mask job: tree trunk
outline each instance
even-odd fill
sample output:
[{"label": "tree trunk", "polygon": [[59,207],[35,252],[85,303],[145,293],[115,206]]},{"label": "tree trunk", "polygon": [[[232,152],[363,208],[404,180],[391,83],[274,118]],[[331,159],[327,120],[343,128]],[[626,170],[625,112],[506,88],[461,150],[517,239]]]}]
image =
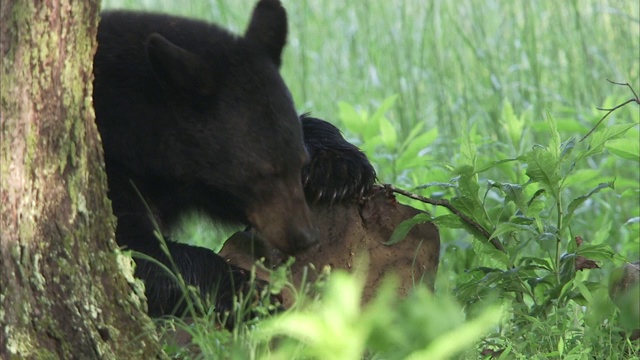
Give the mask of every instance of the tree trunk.
[{"label": "tree trunk", "polygon": [[0,207],[0,358],[82,358],[150,359],[161,355],[153,324],[145,313],[141,287],[132,277],[130,259],[120,254],[114,241],[114,220],[106,193],[106,180],[101,146],[95,123],[92,102],[92,62],[95,46],[99,0],[2,0],[0,12],[1,94],[0,137]]}]

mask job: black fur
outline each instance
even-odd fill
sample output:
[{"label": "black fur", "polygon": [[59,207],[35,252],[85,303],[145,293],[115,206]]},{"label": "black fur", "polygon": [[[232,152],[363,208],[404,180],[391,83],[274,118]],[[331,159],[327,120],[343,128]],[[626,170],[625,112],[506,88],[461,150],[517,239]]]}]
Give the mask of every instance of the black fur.
[{"label": "black fur", "polygon": [[305,145],[310,156],[311,160],[302,170],[302,180],[307,201],[311,204],[326,204],[330,205],[335,202],[340,202],[359,199],[370,191],[376,179],[376,172],[365,155],[355,146],[344,139],[339,129],[325,121],[305,114],[301,116],[303,127]]},{"label": "black fur", "polygon": [[[303,144],[302,128],[289,92],[278,71],[286,34],[286,14],[278,0],[262,0],[257,4],[245,37],[235,36],[216,26],[199,21],[165,15],[119,11],[103,13],[98,32],[98,48],[94,61],[94,102],[97,122],[103,144],[110,199],[118,222],[116,235],[119,245],[156,257],[173,270],[159,246],[154,221],[165,231],[186,211],[196,209],[220,221],[254,225],[269,242],[287,254],[310,245],[315,239],[300,179],[300,172],[308,156]],[[174,262],[189,284],[196,286],[204,296],[216,293],[217,309],[231,308],[231,295],[245,288],[246,272],[228,264],[207,249],[177,244],[167,240]],[[165,272],[149,262],[140,260],[135,273],[146,282],[150,314],[159,315],[181,309],[178,304],[182,294]],[[155,216],[151,219],[146,205]]]},{"label": "black fur", "polygon": [[[319,204],[355,199],[367,192],[375,178],[375,173],[363,153],[344,140],[335,126],[321,120],[304,116],[301,122],[294,110],[289,91],[277,71],[286,37],[286,14],[277,0],[263,0],[258,3],[244,37],[235,36],[216,26],[198,21],[164,15],[126,12],[104,12],[98,31],[98,48],[94,62],[94,101],[97,122],[103,143],[110,198],[117,220],[116,239],[121,246],[138,251],[158,260],[171,270],[176,270],[220,311],[231,310],[235,293],[248,293],[249,272],[228,264],[211,250],[177,243],[165,237],[171,260],[164,253],[155,232],[165,233],[184,212],[196,209],[220,221],[252,225],[269,241],[285,253],[291,253],[313,242],[313,230],[304,196]],[[137,259],[136,275],[145,281],[150,314],[154,316],[184,313],[183,290],[170,275],[151,261]],[[301,173],[306,185],[303,191],[300,179]]]}]

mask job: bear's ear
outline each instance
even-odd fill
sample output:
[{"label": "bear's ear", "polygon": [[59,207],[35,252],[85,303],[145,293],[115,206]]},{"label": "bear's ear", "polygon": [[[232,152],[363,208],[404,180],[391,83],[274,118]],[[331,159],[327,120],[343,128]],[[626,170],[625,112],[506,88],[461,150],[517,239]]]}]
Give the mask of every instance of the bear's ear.
[{"label": "bear's ear", "polygon": [[176,45],[157,33],[153,33],[148,38],[146,44],[147,55],[150,62],[155,73],[160,79],[186,93],[202,92],[205,91],[204,86],[203,76],[206,72],[205,65],[200,57]]},{"label": "bear's ear", "polygon": [[267,53],[276,66],[280,67],[282,51],[286,42],[287,32],[287,17],[286,12],[279,0],[260,0],[254,9],[253,14],[245,34],[245,38],[253,41],[261,46]]}]

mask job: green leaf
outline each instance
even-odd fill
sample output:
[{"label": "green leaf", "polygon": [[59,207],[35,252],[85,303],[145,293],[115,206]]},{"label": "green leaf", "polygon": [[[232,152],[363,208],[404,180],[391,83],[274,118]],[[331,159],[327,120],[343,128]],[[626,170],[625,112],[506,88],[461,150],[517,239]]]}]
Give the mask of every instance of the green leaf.
[{"label": "green leaf", "polygon": [[439,216],[432,220],[432,222],[439,226],[446,228],[453,229],[465,229],[466,227],[458,216],[453,214],[449,214],[445,215]]},{"label": "green leaf", "polygon": [[630,139],[627,138],[623,139],[617,139],[609,141],[605,146],[607,150],[613,154],[618,156],[624,159],[640,162],[640,142],[636,139]]},{"label": "green leaf", "polygon": [[596,244],[609,243],[610,239],[609,240],[612,223],[610,219],[606,219],[598,227],[598,229],[590,240],[590,244]]},{"label": "green leaf", "polygon": [[482,263],[487,264],[495,268],[507,268],[510,266],[510,262],[509,258],[507,254],[497,249],[489,242],[485,240],[473,240],[472,244],[475,252],[478,256]]},{"label": "green leaf", "polygon": [[506,99],[503,104],[501,116],[503,126],[514,148],[517,148],[520,143],[523,133],[525,122],[524,117],[518,118],[515,114],[511,103]]},{"label": "green leaf", "polygon": [[558,353],[561,358],[564,354],[564,348],[565,346],[563,337],[560,337],[558,343],[557,347],[558,349]]},{"label": "green leaf", "polygon": [[558,158],[546,149],[538,146],[536,146],[526,156],[527,167],[526,174],[533,181],[539,183],[556,198],[558,197],[560,176],[558,166]]},{"label": "green leaf", "polygon": [[431,214],[423,213],[419,213],[413,217],[404,221],[397,226],[388,241],[383,244],[389,246],[396,244],[401,241],[405,239],[408,233],[415,225],[428,222],[432,220]]},{"label": "green leaf", "polygon": [[492,161],[486,164],[484,164],[478,167],[476,171],[477,174],[484,172],[493,168],[501,164],[511,162],[525,160],[522,158],[507,158],[509,159],[504,159]]},{"label": "green leaf", "polygon": [[409,360],[428,359],[448,359],[453,357],[466,347],[470,347],[482,337],[493,329],[503,316],[503,312],[501,308],[495,306],[485,310],[477,317],[467,321],[462,325],[453,330],[441,334],[435,340],[431,342],[423,349],[414,352],[405,358]]},{"label": "green leaf", "polygon": [[575,283],[575,284],[578,290],[588,303],[593,303],[593,296],[591,292],[582,282],[579,281]]},{"label": "green leaf", "polygon": [[424,123],[422,122],[416,122],[407,136],[404,140],[402,145],[401,150],[404,151],[406,147],[410,145],[419,134],[423,131]]},{"label": "green leaf", "polygon": [[523,257],[520,261],[524,264],[530,264],[528,263],[534,264],[538,267],[544,269],[548,271],[552,271],[552,266],[549,260],[550,259],[545,258],[529,257]]},{"label": "green leaf", "polygon": [[638,125],[634,123],[626,124],[614,125],[607,127],[602,130],[595,133],[591,135],[589,148],[578,155],[576,162],[582,159],[599,153],[603,151],[604,147],[607,142],[618,138],[622,136],[630,129]]},{"label": "green leaf", "polygon": [[557,123],[554,117],[549,113],[547,113],[547,122],[546,122],[549,127],[551,137],[548,149],[553,155],[555,159],[559,159],[560,155],[561,142],[561,138],[557,128]]},{"label": "green leaf", "polygon": [[551,232],[543,232],[537,236],[536,240],[541,247],[543,249],[547,251],[551,251],[555,248],[557,240],[557,235]]},{"label": "green leaf", "polygon": [[613,189],[614,187],[614,182],[609,182],[607,183],[600,183],[597,187],[593,189],[587,194],[578,197],[571,201],[571,202],[567,208],[567,212],[563,220],[563,225],[562,229],[564,230],[566,227],[571,225],[571,221],[574,214],[577,208],[581,205],[589,198],[593,195],[604,189],[610,188]]},{"label": "green leaf", "polygon": [[526,208],[526,202],[524,196],[524,190],[521,184],[514,184],[491,181],[491,179],[488,183],[490,187],[495,187],[501,190],[505,195],[506,200],[514,202],[520,211],[524,211]]},{"label": "green leaf", "polygon": [[467,215],[472,216],[481,205],[478,201],[467,196],[459,196],[451,198],[452,205],[458,210],[466,214]]},{"label": "green leaf", "polygon": [[389,109],[394,105],[398,97],[398,95],[396,94],[384,99],[382,103],[371,117],[369,121],[377,122],[381,121],[381,120]]},{"label": "green leaf", "polygon": [[[426,162],[432,158],[421,152],[430,146],[438,137],[438,129],[436,126],[430,130],[418,135],[412,132],[406,140],[402,144],[399,157],[396,161],[397,168],[406,170],[418,167],[424,167]],[[417,126],[413,129],[422,129],[422,126]],[[410,142],[409,139],[413,139]]]},{"label": "green leaf", "polygon": [[517,232],[525,232],[536,233],[536,229],[530,225],[522,225],[516,224],[509,222],[505,223],[500,223],[491,235],[491,238],[496,238],[506,233]]},{"label": "green leaf", "polygon": [[438,128],[435,127],[421,134],[412,141],[406,148],[402,153],[401,157],[408,156],[414,157],[420,155],[419,152],[431,145],[439,136]]},{"label": "green leaf", "polygon": [[455,173],[459,175],[458,179],[458,189],[461,195],[473,199],[479,205],[480,203],[478,195],[478,192],[480,188],[477,180],[477,176],[474,171],[474,168],[470,165],[464,165],[455,169]]},{"label": "green leaf", "polygon": [[584,257],[591,260],[606,261],[610,260],[613,257],[614,253],[610,246],[607,244],[600,244],[596,245],[583,245],[577,248],[576,254]]},{"label": "green leaf", "polygon": [[601,169],[578,169],[569,176],[563,181],[563,188],[570,188],[577,185],[581,187],[589,187],[597,185],[601,180],[603,173]]},{"label": "green leaf", "polygon": [[362,117],[351,104],[344,102],[338,102],[339,114],[339,118],[346,128],[347,129],[355,134],[359,134],[361,129],[365,124],[365,118]]},{"label": "green leaf", "polygon": [[577,141],[574,137],[572,137],[566,141],[562,143],[561,148],[560,158],[563,159],[567,158],[571,153],[574,148]]},{"label": "green leaf", "polygon": [[543,200],[535,199],[537,200],[530,201],[527,206],[526,210],[524,213],[525,216],[532,217],[539,217],[540,213],[545,209],[546,205],[544,201]]},{"label": "green leaf", "polygon": [[461,142],[461,147],[460,151],[463,159],[467,161],[462,164],[467,165],[474,169],[476,164],[477,156],[477,151],[475,143],[471,140],[472,136],[468,133],[462,135]]},{"label": "green leaf", "polygon": [[379,120],[379,129],[381,136],[382,141],[387,150],[391,151],[395,150],[397,143],[397,134],[396,130],[389,120],[382,116]]}]

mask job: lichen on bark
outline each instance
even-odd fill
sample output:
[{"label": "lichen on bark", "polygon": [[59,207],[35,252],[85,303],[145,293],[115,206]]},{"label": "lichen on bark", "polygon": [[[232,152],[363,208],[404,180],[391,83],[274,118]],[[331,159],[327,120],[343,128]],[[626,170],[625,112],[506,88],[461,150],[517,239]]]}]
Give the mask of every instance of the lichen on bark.
[{"label": "lichen on bark", "polygon": [[106,194],[106,179],[99,138],[95,124],[91,100],[92,62],[97,24],[98,0],[57,0],[46,2],[10,0],[3,2],[0,12],[0,52],[2,56],[0,103],[2,107],[0,129],[0,203],[2,207],[0,229],[0,358],[154,358],[162,355],[153,324],[145,313],[143,297],[114,242],[114,221]]}]

